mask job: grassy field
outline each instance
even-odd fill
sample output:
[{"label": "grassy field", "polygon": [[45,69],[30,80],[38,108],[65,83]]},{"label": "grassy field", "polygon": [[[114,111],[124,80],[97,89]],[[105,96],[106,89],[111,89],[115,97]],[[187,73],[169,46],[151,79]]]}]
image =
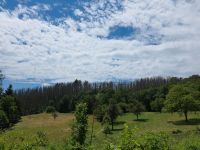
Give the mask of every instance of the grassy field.
[{"label": "grassy field", "polygon": [[[96,149],[102,149],[105,144],[109,141],[110,142],[116,143],[119,137],[125,123],[131,128],[137,127],[140,133],[150,132],[165,132],[169,134],[173,138],[176,140],[184,139],[182,138],[187,138],[188,133],[192,133],[196,131],[198,126],[200,128],[200,112],[196,113],[190,113],[189,116],[190,120],[189,123],[185,123],[184,116],[180,116],[180,115],[176,113],[172,114],[166,113],[158,113],[146,112],[141,115],[138,121],[135,120],[135,116],[132,114],[126,114],[122,116],[118,117],[116,125],[114,126],[114,130],[111,134],[107,136],[102,133],[102,128],[101,124],[95,121],[94,128],[94,132],[93,143]],[[46,133],[49,143],[57,145],[63,145],[70,133],[71,126],[73,121],[73,114],[59,114],[55,121],[51,114],[47,114],[43,113],[43,114],[32,115],[23,117],[21,121],[10,129],[0,134],[0,140],[8,145],[14,145],[23,143],[27,143],[35,138],[37,132],[41,131]],[[92,116],[89,116],[89,121],[88,142],[90,139],[91,128],[92,120]],[[172,134],[172,132],[177,130],[181,130],[181,134]]]}]

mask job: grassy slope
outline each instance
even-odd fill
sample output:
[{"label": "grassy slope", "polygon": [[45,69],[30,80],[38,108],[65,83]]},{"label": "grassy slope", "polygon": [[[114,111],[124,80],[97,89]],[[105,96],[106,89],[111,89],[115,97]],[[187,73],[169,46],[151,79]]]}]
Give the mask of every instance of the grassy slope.
[{"label": "grassy slope", "polygon": [[[118,118],[118,124],[114,126],[115,130],[111,135],[106,136],[102,133],[102,129],[101,124],[95,121],[94,136],[93,140],[95,145],[97,149],[101,149],[106,142],[107,141],[116,142],[119,136],[124,123],[128,124],[131,128],[137,126],[141,133],[150,131],[157,132],[163,131],[171,134],[172,131],[177,129],[181,130],[184,134],[189,131],[195,130],[200,124],[200,113],[195,114],[190,112],[189,117],[197,120],[192,120],[189,124],[185,124],[184,119],[184,117],[178,114],[158,113],[153,113],[147,112],[142,114],[140,121],[135,121],[135,116],[132,114],[126,114]],[[32,115],[23,117],[21,122],[20,122],[12,128],[4,133],[0,134],[0,139],[8,143],[20,143],[21,140],[26,141],[31,141],[34,137],[37,131],[44,131],[47,135],[49,142],[57,144],[63,144],[65,139],[70,135],[70,130],[73,118],[73,114],[59,114],[55,121],[51,115],[52,114],[40,114],[36,115]],[[89,130],[88,134],[92,133],[91,132],[91,128],[92,116],[89,116]]]}]

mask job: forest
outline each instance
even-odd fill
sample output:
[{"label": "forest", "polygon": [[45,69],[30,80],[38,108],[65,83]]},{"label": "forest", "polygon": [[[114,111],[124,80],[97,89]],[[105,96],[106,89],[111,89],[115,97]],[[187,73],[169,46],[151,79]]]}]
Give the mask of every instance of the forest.
[{"label": "forest", "polygon": [[43,112],[46,107],[51,106],[55,107],[57,111],[62,112],[69,112],[74,111],[76,104],[82,101],[86,102],[88,107],[88,113],[92,113],[97,105],[109,104],[109,102],[114,100],[117,103],[122,105],[131,103],[136,100],[142,103],[145,107],[147,111],[154,111],[149,104],[157,98],[165,98],[166,95],[170,86],[179,82],[182,81],[184,82],[191,79],[199,79],[199,76],[193,76],[185,79],[174,77],[164,78],[160,77],[156,77],[140,79],[133,81],[123,83],[118,82],[116,83],[112,82],[94,83],[90,83],[86,81],[76,80],[74,82],[66,83],[58,83],[54,85],[45,87],[40,87],[32,89],[23,89],[15,91],[14,94],[17,100],[20,104],[21,111],[23,115],[33,114]]}]

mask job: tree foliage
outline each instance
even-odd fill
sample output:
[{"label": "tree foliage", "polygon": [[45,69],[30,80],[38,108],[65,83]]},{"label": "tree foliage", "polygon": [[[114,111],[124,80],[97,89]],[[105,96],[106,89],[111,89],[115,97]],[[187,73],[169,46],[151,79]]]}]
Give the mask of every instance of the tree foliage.
[{"label": "tree foliage", "polygon": [[114,99],[118,103],[125,103],[127,104],[132,102],[132,99],[136,99],[144,104],[146,109],[149,111],[151,111],[150,103],[157,98],[159,93],[166,95],[167,90],[161,90],[161,87],[166,87],[170,84],[174,84],[182,80],[179,78],[169,78],[155,77],[153,78],[147,78],[139,79],[134,81],[126,82],[110,82],[94,83],[90,83],[86,81],[75,80],[74,82],[64,83],[58,83],[54,85],[46,87],[40,87],[32,89],[22,89],[15,91],[14,95],[16,95],[17,101],[21,102],[20,103],[22,115],[26,115],[36,113],[43,112],[45,108],[49,105],[50,101],[54,100],[54,105],[58,111],[63,112],[70,112],[75,110],[75,105],[82,101],[87,103],[88,109],[88,113],[92,114],[96,106],[94,108],[94,104],[97,105],[103,104],[108,105],[109,103],[109,99]]},{"label": "tree foliage", "polygon": [[137,128],[131,129],[130,130],[126,124],[125,127],[120,139],[119,144],[115,145],[111,143],[104,149],[109,150],[170,150],[169,138],[168,135],[161,133],[146,133],[142,135],[138,134]]},{"label": "tree foliage", "polygon": [[87,107],[86,103],[81,103],[76,106],[76,110],[74,114],[75,116],[75,121],[72,128],[72,145],[76,148],[74,149],[79,149],[79,147],[84,145],[85,143],[87,130],[88,126],[88,122]]},{"label": "tree foliage", "polygon": [[8,118],[10,123],[14,123],[18,122],[20,118],[20,114],[19,109],[17,105],[16,99],[14,97],[10,96],[5,96],[1,98],[0,103],[0,110],[4,111]]},{"label": "tree foliage", "polygon": [[4,111],[0,110],[0,130],[1,130],[5,128],[9,127],[9,121],[7,117],[7,116]]},{"label": "tree foliage", "polygon": [[14,93],[12,87],[12,85],[9,85],[9,86],[5,92],[5,93],[3,92],[2,85],[2,81],[4,77],[0,69],[0,129],[3,129],[8,127],[13,124],[18,122],[19,121],[21,117],[19,105],[15,97],[14,98]]},{"label": "tree foliage", "polygon": [[56,111],[55,107],[51,106],[47,106],[46,110],[44,111],[47,113],[52,113],[56,112]]},{"label": "tree foliage", "polygon": [[166,96],[165,107],[168,111],[175,112],[180,112],[184,113],[185,117],[185,120],[188,121],[188,112],[191,111],[196,111],[200,109],[200,90],[195,87],[197,86],[189,83],[185,83],[183,84],[178,84],[173,86],[169,91],[168,95]]},{"label": "tree foliage", "polygon": [[161,112],[163,107],[164,107],[164,103],[165,99],[163,98],[157,98],[153,101],[152,101],[150,105],[151,105],[151,109],[154,111],[159,112]]},{"label": "tree foliage", "polygon": [[114,123],[117,118],[121,113],[119,106],[113,101],[111,99],[111,101],[107,108],[107,112],[104,114],[107,114],[110,119],[110,120],[112,127],[112,131],[114,128]]},{"label": "tree foliage", "polygon": [[134,103],[129,106],[130,110],[130,112],[134,113],[136,116],[138,121],[139,118],[139,116],[144,110],[145,112],[145,107],[144,106],[141,102],[135,101]]},{"label": "tree foliage", "polygon": [[74,106],[72,102],[72,98],[66,95],[64,95],[60,101],[59,104],[59,109],[58,107],[59,112],[65,113],[70,112],[72,111]]}]

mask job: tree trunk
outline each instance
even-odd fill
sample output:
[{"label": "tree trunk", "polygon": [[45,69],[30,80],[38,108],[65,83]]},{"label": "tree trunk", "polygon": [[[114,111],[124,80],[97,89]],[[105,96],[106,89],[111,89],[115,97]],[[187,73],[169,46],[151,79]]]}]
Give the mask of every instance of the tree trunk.
[{"label": "tree trunk", "polygon": [[185,121],[188,122],[188,114],[186,110],[184,113],[185,117]]},{"label": "tree trunk", "polygon": [[137,121],[138,119],[138,114],[136,115],[137,117]]}]

